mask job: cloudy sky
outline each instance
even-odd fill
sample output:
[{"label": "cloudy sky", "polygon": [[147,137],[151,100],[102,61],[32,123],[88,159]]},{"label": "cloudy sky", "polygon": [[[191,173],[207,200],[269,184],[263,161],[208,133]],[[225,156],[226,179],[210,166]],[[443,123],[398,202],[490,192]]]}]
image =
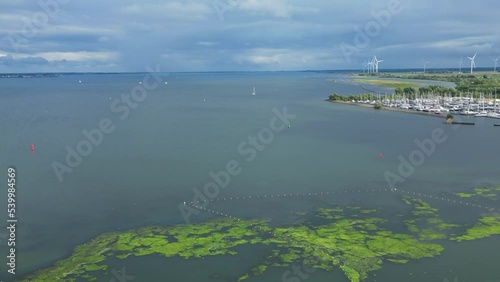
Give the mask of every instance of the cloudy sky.
[{"label": "cloudy sky", "polygon": [[493,59],[500,56],[500,3],[496,0],[467,1],[463,0],[418,1],[412,0],[329,1],[324,0],[137,0],[0,0],[0,72],[57,72],[68,71],[87,72],[144,71],[146,65],[159,65],[163,71],[234,71],[329,69],[361,69],[363,63],[375,54],[382,61],[379,68],[410,68],[423,67],[424,61],[429,61],[427,67],[458,67],[461,56],[466,68],[470,63],[467,57],[477,52],[476,66],[481,67],[493,67]]}]

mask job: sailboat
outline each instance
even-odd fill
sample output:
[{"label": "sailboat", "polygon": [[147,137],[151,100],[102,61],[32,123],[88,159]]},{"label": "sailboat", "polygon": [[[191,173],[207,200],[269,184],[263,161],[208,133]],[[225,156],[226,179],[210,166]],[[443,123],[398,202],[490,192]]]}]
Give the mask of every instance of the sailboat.
[{"label": "sailboat", "polygon": [[484,107],[485,99],[483,95],[482,97],[483,102],[482,105],[482,111],[476,114],[475,117],[488,117],[488,113],[485,109]]},{"label": "sailboat", "polygon": [[253,88],[253,93],[251,94],[255,96],[256,95],[256,91],[254,86]]},{"label": "sailboat", "polygon": [[491,118],[500,119],[500,113],[494,112],[497,110],[496,97],[496,92],[494,98],[495,98],[494,101],[493,111],[489,112],[487,116],[487,117]]}]

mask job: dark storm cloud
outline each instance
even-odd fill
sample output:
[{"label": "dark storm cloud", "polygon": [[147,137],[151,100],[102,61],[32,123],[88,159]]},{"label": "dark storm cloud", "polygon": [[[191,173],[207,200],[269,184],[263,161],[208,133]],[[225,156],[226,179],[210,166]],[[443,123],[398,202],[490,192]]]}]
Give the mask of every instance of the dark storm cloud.
[{"label": "dark storm cloud", "polygon": [[[500,36],[497,26],[497,1],[483,0],[474,2],[461,0],[425,1],[399,0],[398,13],[390,13],[397,0],[387,0],[336,2],[321,0],[304,1],[290,0],[199,0],[146,1],[91,0],[87,1],[63,0],[22,1],[0,0],[0,43],[1,71],[9,71],[9,66],[16,66],[17,71],[142,71],[146,65],[160,65],[163,71],[256,70],[343,69],[359,69],[362,63],[375,54],[384,61],[380,68],[420,67],[423,61],[430,61],[429,67],[456,67],[459,60],[478,52],[477,67],[492,65],[492,59],[500,55]],[[46,24],[41,23],[27,38],[23,36],[27,25],[42,13],[48,14],[39,3],[57,3],[58,12],[47,16]],[[352,54],[347,54],[343,45],[356,48]],[[359,44],[362,35],[369,39]],[[390,19],[383,18],[389,11]],[[224,8],[220,3],[230,4]]]}]

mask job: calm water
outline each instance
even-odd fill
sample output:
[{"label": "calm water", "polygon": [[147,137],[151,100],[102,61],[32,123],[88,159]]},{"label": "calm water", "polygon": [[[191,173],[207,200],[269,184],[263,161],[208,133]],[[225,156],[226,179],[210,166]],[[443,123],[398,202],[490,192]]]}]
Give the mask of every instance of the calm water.
[{"label": "calm water", "polygon": [[[413,140],[430,138],[434,128],[443,128],[449,138],[399,187],[432,195],[499,184],[500,130],[494,128],[492,120],[476,119],[476,126],[452,129],[437,118],[403,114],[327,103],[323,100],[333,92],[348,94],[364,92],[358,87],[326,80],[345,77],[339,74],[293,73],[257,73],[183,74],[162,74],[167,83],[150,92],[123,121],[110,108],[113,101],[139,84],[145,74],[93,75],[70,75],[58,78],[34,79],[0,79],[0,171],[5,182],[7,166],[15,166],[17,170],[18,278],[68,256],[74,247],[104,232],[155,224],[168,225],[184,223],[177,204],[193,199],[193,188],[201,188],[210,181],[209,172],[223,170],[230,159],[238,161],[244,171],[233,179],[219,197],[301,192],[314,192],[387,187],[383,172],[397,170],[400,155],[406,158],[416,147]],[[500,239],[496,237],[474,242],[447,245],[443,255],[434,259],[416,261],[404,266],[387,265],[367,281],[441,281],[459,276],[464,281],[500,281],[500,275],[493,262],[499,262],[500,254],[490,247],[500,243]],[[152,257],[108,262],[117,270],[125,266],[128,274],[135,275],[138,281],[194,281],[207,281],[214,273],[222,278],[209,281],[233,280],[260,261],[264,252],[244,247],[239,259],[220,257],[189,261]],[[242,218],[272,218],[277,225],[292,222],[291,212],[314,209],[332,201],[369,207],[382,207],[391,213],[399,210],[397,194],[363,194],[327,199],[293,199],[278,201],[220,202],[214,208]],[[55,161],[65,164],[66,146],[73,148],[84,138],[81,131],[95,129],[103,118],[109,118],[116,128],[71,172],[64,175],[60,183],[50,165]],[[275,108],[281,110],[285,107],[293,115],[292,128],[276,133],[272,141],[249,163],[238,151],[238,145],[268,126]],[[482,212],[437,202],[433,202],[451,218]],[[316,271],[307,281],[348,281],[337,271],[331,273]],[[284,269],[272,269],[263,275],[247,281],[280,281]],[[13,281],[11,275],[5,275],[6,265],[1,263],[2,281]],[[213,218],[210,213],[190,218],[194,222]],[[6,211],[6,192],[2,192],[0,210]],[[8,251],[3,240],[0,245],[2,255]],[[36,153],[30,153],[29,144],[36,144]],[[102,277],[101,281],[109,281],[113,277]],[[383,153],[383,160],[378,158],[379,151]],[[251,96],[254,85],[257,93]]]}]

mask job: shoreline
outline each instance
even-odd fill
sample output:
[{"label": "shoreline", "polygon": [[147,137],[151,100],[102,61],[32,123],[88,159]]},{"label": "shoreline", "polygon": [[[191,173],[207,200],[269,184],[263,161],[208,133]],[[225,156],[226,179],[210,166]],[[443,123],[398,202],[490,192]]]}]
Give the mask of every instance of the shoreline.
[{"label": "shoreline", "polygon": [[[382,106],[379,110],[386,110],[390,111],[406,113],[419,115],[430,116],[435,117],[444,118],[447,117],[440,113],[439,114],[426,112],[422,112],[411,110],[396,108],[394,108]],[[374,109],[374,105],[368,104],[339,101],[331,101],[327,100],[328,102],[348,105]]]}]

